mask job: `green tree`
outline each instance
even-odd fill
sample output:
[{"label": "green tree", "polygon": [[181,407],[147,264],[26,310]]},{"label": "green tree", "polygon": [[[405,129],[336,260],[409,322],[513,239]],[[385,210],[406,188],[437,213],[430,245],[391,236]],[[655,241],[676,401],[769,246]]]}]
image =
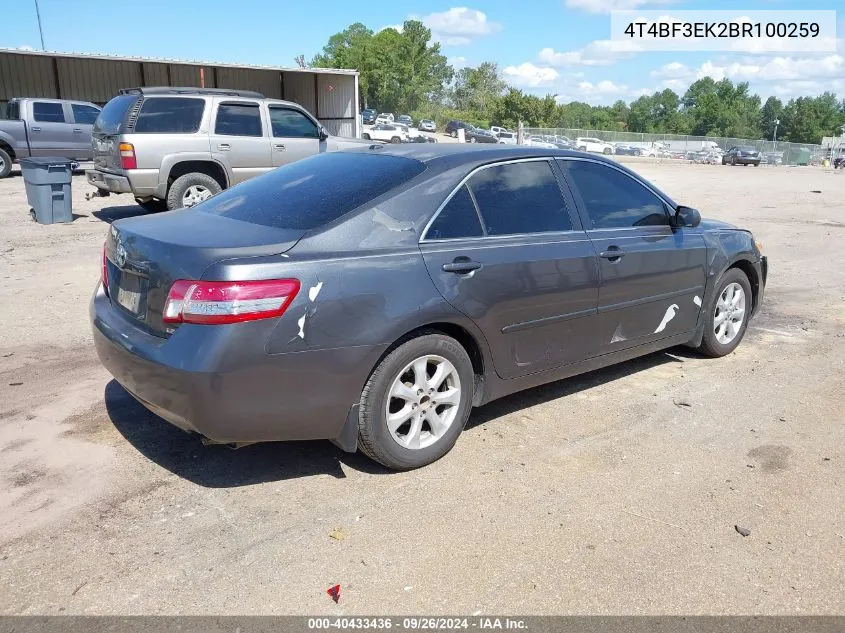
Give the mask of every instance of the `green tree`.
[{"label": "green tree", "polygon": [[782,116],[783,110],[783,104],[777,97],[771,96],[766,101],[761,111],[761,120],[760,125],[764,138],[771,139],[774,137],[776,124],[774,123]]}]

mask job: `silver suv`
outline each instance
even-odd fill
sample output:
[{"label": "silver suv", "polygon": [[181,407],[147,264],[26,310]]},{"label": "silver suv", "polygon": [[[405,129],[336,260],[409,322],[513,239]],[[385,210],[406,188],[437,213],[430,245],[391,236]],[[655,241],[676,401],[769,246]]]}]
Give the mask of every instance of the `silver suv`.
[{"label": "silver suv", "polygon": [[365,141],[330,136],[324,127],[306,110],[295,103],[264,98],[261,94],[249,91],[193,88],[137,88],[124,90],[105,105],[93,128],[94,169],[87,172],[88,182],[104,193],[129,193],[147,210],[169,210],[191,206],[231,186],[275,168],[318,153],[339,150]]}]

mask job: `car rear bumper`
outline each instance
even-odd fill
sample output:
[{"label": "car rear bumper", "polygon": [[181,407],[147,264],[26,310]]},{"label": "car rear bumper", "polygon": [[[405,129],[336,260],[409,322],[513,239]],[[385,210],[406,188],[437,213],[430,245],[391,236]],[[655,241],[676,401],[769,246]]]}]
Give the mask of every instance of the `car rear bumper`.
[{"label": "car rear bumper", "polygon": [[85,171],[88,183],[100,189],[114,193],[128,193],[140,198],[159,197],[166,195],[166,186],[163,188],[159,186],[159,169],[146,169],[128,170],[124,174],[116,174],[98,169]]},{"label": "car rear bumper", "polygon": [[758,157],[736,157],[733,161],[737,164],[757,164],[761,162],[761,159]]},{"label": "car rear bumper", "polygon": [[221,443],[244,443],[284,440],[336,439],[340,436],[349,411],[359,400],[374,354],[379,355],[384,350],[364,346],[268,355],[264,349],[267,333],[272,331],[273,323],[268,321],[219,326],[184,325],[168,338],[158,337],[141,329],[111,303],[100,283],[89,307],[96,352],[103,365],[128,392],[152,412],[174,425]]},{"label": "car rear bumper", "polygon": [[88,183],[102,190],[108,191],[112,193],[133,193],[129,179],[124,176],[109,173],[98,170],[87,170],[86,175]]}]

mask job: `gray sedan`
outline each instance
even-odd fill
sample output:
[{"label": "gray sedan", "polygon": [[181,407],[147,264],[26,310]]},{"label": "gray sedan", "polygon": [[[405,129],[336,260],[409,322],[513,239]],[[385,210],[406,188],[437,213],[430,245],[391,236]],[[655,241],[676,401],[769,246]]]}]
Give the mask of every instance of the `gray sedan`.
[{"label": "gray sedan", "polygon": [[102,279],[90,304],[94,338],[100,360],[127,391],[166,421],[216,442],[238,444],[278,440],[330,439],[347,452],[359,449],[391,469],[408,469],[431,463],[451,450],[474,407],[509,394],[679,344],[690,345],[713,357],[728,354],[738,345],[763,296],[768,265],[749,231],[704,220],[619,164],[583,153],[525,147],[448,145],[392,146],[373,144],[366,149],[322,154],[286,166],[234,187],[190,209],[114,222],[103,250]]}]

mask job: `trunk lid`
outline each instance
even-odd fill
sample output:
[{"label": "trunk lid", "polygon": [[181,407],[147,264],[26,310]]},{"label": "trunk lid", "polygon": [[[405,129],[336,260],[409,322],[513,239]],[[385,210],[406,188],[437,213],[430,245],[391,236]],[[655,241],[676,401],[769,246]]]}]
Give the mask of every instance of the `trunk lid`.
[{"label": "trunk lid", "polygon": [[124,133],[131,118],[136,115],[142,103],[142,96],[134,93],[120,95],[110,100],[105,106],[97,118],[92,129],[93,159],[96,168],[112,172],[118,172],[122,171],[119,149],[120,134]]},{"label": "trunk lid", "polygon": [[110,229],[106,245],[109,296],[113,304],[128,317],[137,320],[139,326],[156,335],[166,336],[174,330],[162,322],[162,313],[170,287],[176,279],[201,279],[203,272],[212,264],[224,259],[280,254],[292,248],[306,231],[272,228],[188,209],[157,216],[133,218],[115,222]]}]

